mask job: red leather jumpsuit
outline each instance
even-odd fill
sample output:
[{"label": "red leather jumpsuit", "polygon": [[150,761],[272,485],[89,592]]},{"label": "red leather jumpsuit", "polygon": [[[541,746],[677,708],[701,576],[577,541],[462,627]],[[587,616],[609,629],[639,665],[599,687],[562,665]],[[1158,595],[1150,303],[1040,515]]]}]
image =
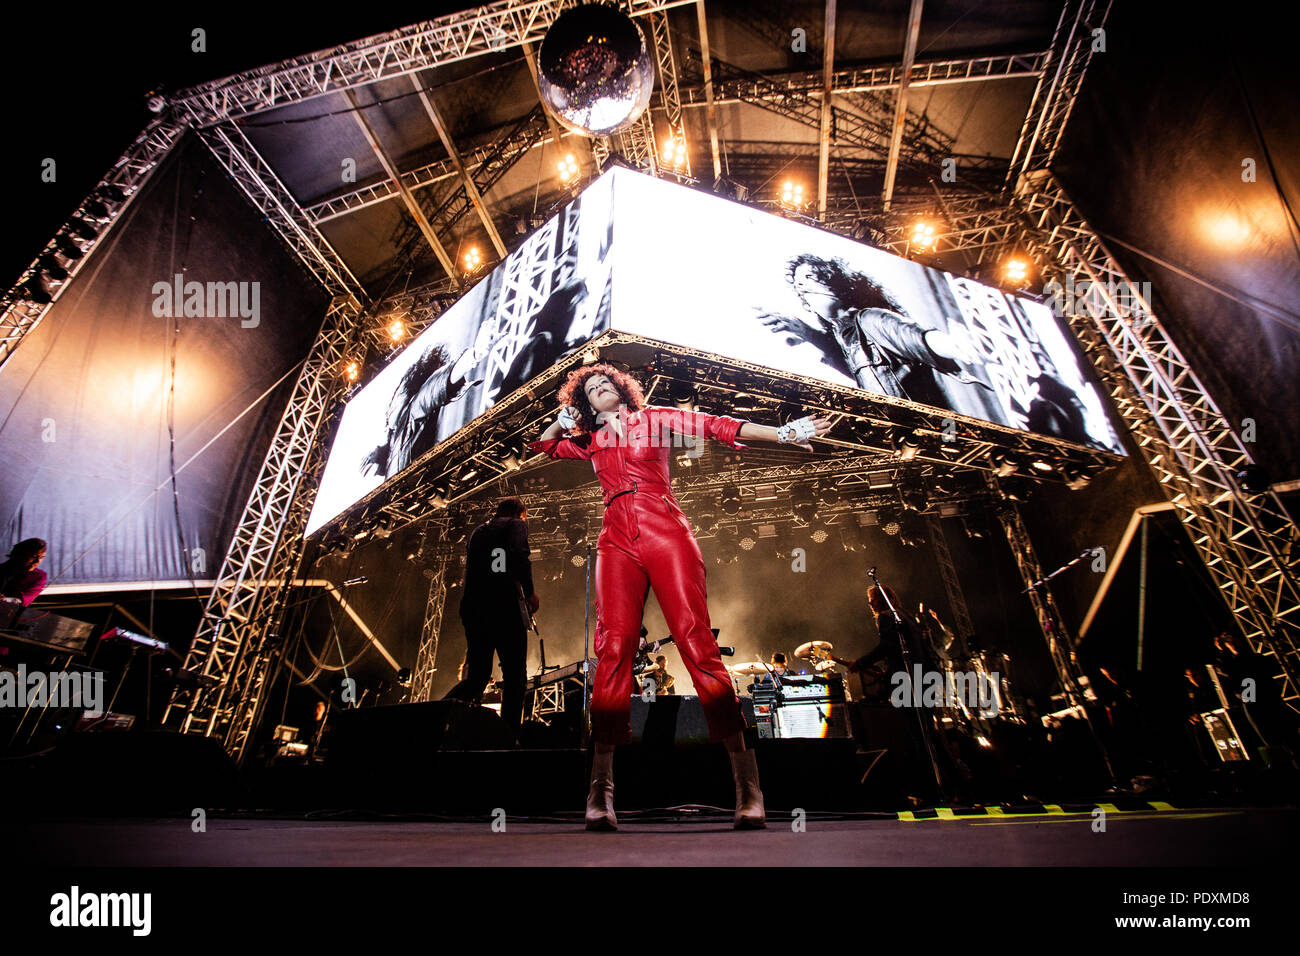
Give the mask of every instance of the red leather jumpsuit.
[{"label": "red leather jumpsuit", "polygon": [[652,587],[701,701],[713,739],[719,741],[745,728],[731,677],[723,665],[707,611],[704,559],[686,516],[677,503],[670,485],[669,458],[674,443],[672,433],[716,440],[736,448],[746,447],[735,440],[743,420],[651,405],[637,412],[623,412],[623,440],[607,426],[592,435],[531,442],[530,448],[554,458],[590,459],[603,490],[604,516],[597,544],[595,648],[597,659],[591,707],[593,740],[603,744],[629,743],[633,664],[638,650],[645,600]]}]

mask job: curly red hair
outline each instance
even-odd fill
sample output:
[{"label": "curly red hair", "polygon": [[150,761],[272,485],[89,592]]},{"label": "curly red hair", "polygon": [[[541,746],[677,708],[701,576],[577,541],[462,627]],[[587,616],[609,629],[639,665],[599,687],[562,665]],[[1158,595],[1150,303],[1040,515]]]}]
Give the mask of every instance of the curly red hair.
[{"label": "curly red hair", "polygon": [[586,381],[593,376],[602,374],[608,377],[620,397],[620,402],[631,411],[637,411],[646,407],[646,400],[640,383],[632,376],[608,364],[598,363],[571,371],[567,380],[557,395],[560,406],[574,406],[578,411],[578,425],[572,432],[579,435],[596,432],[597,428],[595,413],[588,402],[584,386]]}]

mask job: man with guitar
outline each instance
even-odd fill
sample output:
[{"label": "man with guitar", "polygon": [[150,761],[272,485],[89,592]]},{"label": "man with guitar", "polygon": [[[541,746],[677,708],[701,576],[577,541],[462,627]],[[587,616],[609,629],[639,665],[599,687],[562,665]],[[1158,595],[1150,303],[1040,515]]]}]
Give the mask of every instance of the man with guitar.
[{"label": "man with guitar", "polygon": [[512,741],[518,738],[526,683],[527,628],[537,629],[531,617],[541,605],[533,586],[526,520],[527,512],[519,497],[505,497],[498,502],[495,516],[475,529],[468,543],[464,591],[458,608],[467,639],[466,676],[443,699],[476,700],[482,695],[491,675],[494,651],[499,659],[502,672],[502,716]]}]

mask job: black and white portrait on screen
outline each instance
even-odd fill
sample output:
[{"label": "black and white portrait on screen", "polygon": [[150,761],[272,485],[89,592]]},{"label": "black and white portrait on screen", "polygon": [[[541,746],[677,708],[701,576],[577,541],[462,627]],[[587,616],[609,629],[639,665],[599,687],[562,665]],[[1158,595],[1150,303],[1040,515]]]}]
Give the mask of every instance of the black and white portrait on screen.
[{"label": "black and white portrait on screen", "polygon": [[500,264],[443,313],[349,401],[331,451],[308,525],[308,534],[405,469],[538,374],[610,326],[613,255],[612,197],[609,180],[591,187],[532,234]]},{"label": "black and white portrait on screen", "polygon": [[1076,350],[1047,306],[770,213],[624,170],[615,170],[617,257],[613,327],[794,374],[1123,453],[1096,388],[1084,378]]}]

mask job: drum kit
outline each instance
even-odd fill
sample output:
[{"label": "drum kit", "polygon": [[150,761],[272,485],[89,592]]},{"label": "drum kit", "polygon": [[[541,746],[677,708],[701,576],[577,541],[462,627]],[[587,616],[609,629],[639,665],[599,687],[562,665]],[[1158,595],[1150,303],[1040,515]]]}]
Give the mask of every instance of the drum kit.
[{"label": "drum kit", "polygon": [[[834,646],[831,642],[818,640],[804,643],[795,650],[794,656],[812,664],[814,672],[822,680],[843,680],[843,675],[836,670],[841,666],[847,666],[850,661],[832,655]],[[761,661],[748,661],[726,666],[738,687],[741,677],[761,678],[773,674],[773,667]],[[787,675],[792,680],[808,680],[795,675]]]}]

